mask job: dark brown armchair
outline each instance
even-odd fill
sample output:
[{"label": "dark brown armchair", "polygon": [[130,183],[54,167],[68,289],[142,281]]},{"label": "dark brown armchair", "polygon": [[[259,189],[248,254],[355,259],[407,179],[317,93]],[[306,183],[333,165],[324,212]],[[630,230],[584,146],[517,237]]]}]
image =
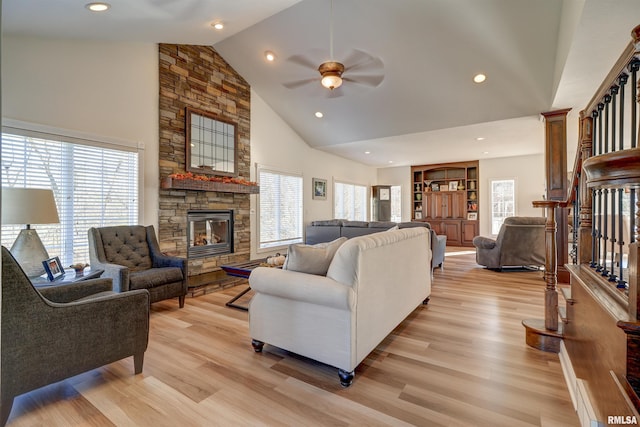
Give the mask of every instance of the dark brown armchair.
[{"label": "dark brown armchair", "polygon": [[153,226],[131,225],[133,226],[116,226],[96,228],[90,228],[88,232],[89,243],[90,261],[92,268],[105,270],[103,276],[113,279],[113,291],[122,292],[139,289],[149,290],[151,303],[166,299],[179,297],[179,307],[183,308],[187,289],[187,261],[183,258],[168,256],[161,253]]},{"label": "dark brown armchair", "polygon": [[111,279],[97,279],[82,281],[67,285],[36,289],[7,249],[2,246],[2,298],[0,400],[0,425],[4,425],[9,417],[15,396],[102,366],[130,356],[134,356],[134,369],[136,374],[142,372],[144,353],[147,349],[149,328],[149,292],[142,290],[123,294],[113,293]]}]

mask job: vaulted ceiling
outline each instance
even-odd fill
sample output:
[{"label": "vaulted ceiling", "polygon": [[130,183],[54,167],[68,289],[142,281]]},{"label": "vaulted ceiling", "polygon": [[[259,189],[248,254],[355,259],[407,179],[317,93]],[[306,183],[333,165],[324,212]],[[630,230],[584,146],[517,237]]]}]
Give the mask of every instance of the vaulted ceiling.
[{"label": "vaulted ceiling", "polygon": [[[2,33],[65,38],[211,45],[249,82],[256,93],[311,146],[373,166],[381,167],[542,153],[544,138],[539,113],[557,108],[572,108],[576,112],[583,108],[630,38],[630,30],[640,22],[640,0],[333,0],[333,14],[330,0],[110,0],[111,10],[101,14],[92,13],[76,0],[3,0],[2,5]],[[365,83],[375,81],[374,86],[348,81],[332,92],[320,86],[320,74],[313,68],[330,59],[346,62],[345,77],[360,77]],[[485,83],[475,84],[472,79],[479,72],[487,76]],[[273,51],[276,61],[265,61],[264,51]],[[219,32],[210,25],[220,20],[226,27]],[[330,54],[330,34],[333,39],[333,58]],[[323,118],[315,118],[315,112],[323,112]]]}]

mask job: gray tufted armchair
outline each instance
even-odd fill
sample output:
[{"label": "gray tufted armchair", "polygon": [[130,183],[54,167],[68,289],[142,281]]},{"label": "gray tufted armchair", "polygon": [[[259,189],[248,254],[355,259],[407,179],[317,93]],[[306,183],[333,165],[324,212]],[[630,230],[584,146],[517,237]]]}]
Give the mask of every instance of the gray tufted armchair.
[{"label": "gray tufted armchair", "polygon": [[113,278],[113,290],[117,292],[123,292],[131,290],[144,289],[149,290],[151,303],[175,297],[179,297],[179,307],[183,308],[187,289],[187,261],[183,258],[168,256],[161,253],[153,226],[134,225],[130,226],[93,227],[88,230],[90,257],[90,263],[93,269],[105,269],[103,277]]},{"label": "gray tufted armchair", "polygon": [[2,246],[1,362],[0,381],[0,425],[5,425],[12,409],[14,397],[30,391],[133,355],[135,375],[142,372],[144,354],[148,344],[149,322],[149,293],[143,290],[120,294],[112,292],[111,279],[92,279],[65,285],[35,288],[7,249]]}]

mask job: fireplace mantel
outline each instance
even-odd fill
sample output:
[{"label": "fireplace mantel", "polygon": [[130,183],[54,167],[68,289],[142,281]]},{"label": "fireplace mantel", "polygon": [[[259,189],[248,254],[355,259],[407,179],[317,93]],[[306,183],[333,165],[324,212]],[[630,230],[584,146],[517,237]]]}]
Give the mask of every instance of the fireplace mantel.
[{"label": "fireplace mantel", "polygon": [[234,183],[229,183],[210,181],[187,179],[178,179],[167,177],[161,181],[161,188],[164,189],[187,190],[202,191],[210,191],[232,193],[257,194],[259,193],[259,186],[255,185],[246,185]]}]

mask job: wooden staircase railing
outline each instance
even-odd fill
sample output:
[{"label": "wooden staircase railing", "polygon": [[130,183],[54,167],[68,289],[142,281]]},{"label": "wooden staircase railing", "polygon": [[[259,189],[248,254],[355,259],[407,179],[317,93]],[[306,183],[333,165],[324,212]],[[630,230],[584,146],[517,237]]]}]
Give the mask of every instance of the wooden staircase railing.
[{"label": "wooden staircase railing", "polygon": [[[571,361],[572,369],[589,394],[598,420],[605,421],[607,415],[637,415],[640,408],[640,342],[640,269],[638,265],[638,244],[640,217],[640,203],[636,196],[640,183],[640,151],[638,139],[640,132],[640,81],[637,73],[640,68],[640,25],[632,30],[632,39],[588,105],[580,114],[580,138],[566,199],[535,201],[534,206],[546,209],[545,317],[543,325],[524,320],[527,344],[548,351],[566,351],[566,359]],[[570,265],[566,267],[571,277],[570,288],[562,288],[566,307],[558,306],[557,263],[559,251],[569,251],[569,245],[558,247],[556,239],[556,217],[564,208],[570,208],[573,214],[574,240]],[[629,231],[624,230],[628,221]]]}]

